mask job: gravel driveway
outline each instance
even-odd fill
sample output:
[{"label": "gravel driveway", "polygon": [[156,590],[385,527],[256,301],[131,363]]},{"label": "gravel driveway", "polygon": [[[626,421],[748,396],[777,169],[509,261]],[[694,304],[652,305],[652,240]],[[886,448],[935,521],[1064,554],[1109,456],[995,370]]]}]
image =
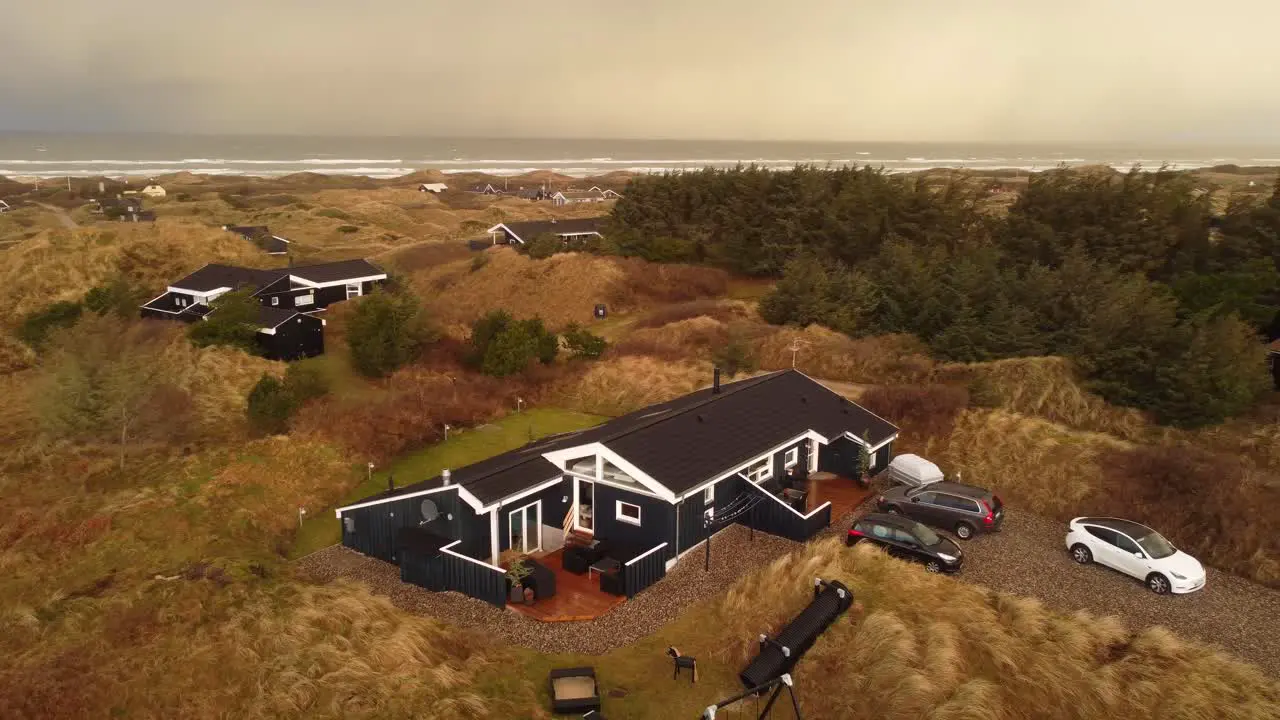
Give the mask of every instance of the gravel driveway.
[{"label": "gravel driveway", "polygon": [[1188,595],[1155,596],[1141,582],[1099,565],[1079,566],[1068,557],[1063,544],[1067,524],[1011,509],[1000,533],[980,536],[962,545],[966,555],[964,568],[956,578],[1010,593],[1037,597],[1053,608],[1070,611],[1081,609],[1100,615],[1118,616],[1132,629],[1156,625],[1164,626],[1183,636],[1212,644],[1256,665],[1273,677],[1280,677],[1280,592],[1210,568],[1205,589]]}]

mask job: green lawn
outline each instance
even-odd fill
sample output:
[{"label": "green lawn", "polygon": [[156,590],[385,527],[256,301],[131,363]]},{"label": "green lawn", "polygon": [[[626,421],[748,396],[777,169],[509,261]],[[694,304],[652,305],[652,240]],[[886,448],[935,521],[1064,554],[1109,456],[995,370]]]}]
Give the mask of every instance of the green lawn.
[{"label": "green lawn", "polygon": [[[388,468],[378,469],[340,502],[338,506],[351,504],[387,488],[387,474],[394,474],[398,486],[407,485],[433,477],[445,468],[459,468],[519,447],[531,441],[548,435],[591,427],[605,421],[605,417],[551,408],[538,408],[511,415],[488,425],[452,432],[448,440],[398,458]],[[300,557],[340,541],[340,527],[330,507],[310,515],[298,531],[290,553],[291,558]]]}]

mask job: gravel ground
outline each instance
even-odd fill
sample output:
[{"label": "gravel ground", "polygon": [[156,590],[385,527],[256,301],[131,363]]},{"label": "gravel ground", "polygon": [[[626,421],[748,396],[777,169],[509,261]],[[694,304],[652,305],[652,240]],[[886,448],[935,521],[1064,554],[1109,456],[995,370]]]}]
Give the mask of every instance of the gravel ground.
[{"label": "gravel ground", "polygon": [[1070,559],[1063,544],[1066,523],[1020,512],[1015,508],[1007,515],[1001,533],[982,535],[962,545],[966,555],[964,568],[956,578],[1010,593],[1037,597],[1053,608],[1069,611],[1081,609],[1100,615],[1118,616],[1132,629],[1161,625],[1184,637],[1193,638],[1218,647],[1256,665],[1273,677],[1280,677],[1280,592],[1210,568],[1205,589],[1186,595],[1155,596],[1140,581],[1098,565],[1080,566]]},{"label": "gravel ground", "polygon": [[687,556],[664,579],[594,621],[546,623],[452,592],[432,592],[400,581],[399,567],[359,554],[341,546],[333,546],[300,559],[297,564],[303,572],[322,582],[341,577],[366,583],[373,592],[386,596],[397,606],[410,612],[431,616],[455,626],[480,630],[507,642],[550,653],[602,654],[650,635],[682,613],[690,604],[721,594],[735,579],[799,547],[798,543],[757,532],[754,541],[749,540],[747,528],[735,524],[713,537],[711,571],[704,571],[702,557]]}]

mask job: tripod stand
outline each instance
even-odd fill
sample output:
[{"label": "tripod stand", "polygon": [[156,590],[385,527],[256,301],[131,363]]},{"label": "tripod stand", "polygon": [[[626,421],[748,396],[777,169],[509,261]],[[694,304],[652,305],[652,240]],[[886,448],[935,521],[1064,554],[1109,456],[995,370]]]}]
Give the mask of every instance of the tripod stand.
[{"label": "tripod stand", "polygon": [[717,711],[736,702],[752,695],[761,695],[772,687],[773,691],[765,706],[758,716],[758,720],[764,720],[769,714],[773,706],[778,699],[784,687],[788,691],[796,716],[798,720],[802,717],[798,701],[793,689],[793,680],[790,674],[785,673],[763,684],[752,688],[738,695],[706,708],[701,716],[701,720],[715,720]]}]

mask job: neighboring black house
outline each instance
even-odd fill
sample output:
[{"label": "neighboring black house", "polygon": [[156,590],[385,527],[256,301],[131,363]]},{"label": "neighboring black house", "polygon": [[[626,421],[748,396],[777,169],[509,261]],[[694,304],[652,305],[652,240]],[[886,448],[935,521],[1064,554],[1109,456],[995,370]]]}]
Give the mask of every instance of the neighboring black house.
[{"label": "neighboring black house", "polygon": [[566,244],[594,237],[602,237],[601,229],[607,217],[602,216],[588,218],[500,223],[486,230],[492,240],[492,244],[525,244],[541,234],[548,233],[558,235]]},{"label": "neighboring black house", "polygon": [[282,255],[288,253],[290,241],[285,238],[272,234],[267,226],[236,226],[224,225],[221,229],[240,235],[253,243],[270,255]]},{"label": "neighboring black house", "polygon": [[322,354],[324,321],[308,313],[324,310],[328,305],[366,294],[387,278],[386,273],[364,259],[266,270],[209,264],[170,285],[164,293],[141,306],[141,316],[192,322],[200,321],[214,311],[211,302],[219,296],[232,290],[249,288],[262,307],[259,318],[259,339],[267,356],[275,359],[290,360]]},{"label": "neighboring black house", "polygon": [[[777,484],[788,474],[827,470],[846,477],[858,476],[858,447],[866,439],[876,468],[887,467],[898,428],[796,370],[785,370],[707,389],[637,411],[593,428],[554,436],[425,481],[384,492],[335,511],[343,526],[343,545],[389,562],[400,562],[396,538],[403,530],[421,525],[450,546],[453,555],[494,572],[502,551],[530,553],[559,546],[567,529],[613,546],[626,546],[646,555],[660,553],[667,568],[713,533],[703,518],[718,517],[799,541],[811,537],[831,523],[830,502],[804,513],[782,499]],[[735,507],[751,510],[735,515]]]},{"label": "neighboring black house", "polygon": [[95,206],[93,211],[102,215],[106,218],[116,220],[125,219],[129,216],[144,213],[141,197],[128,197],[94,199]]}]

